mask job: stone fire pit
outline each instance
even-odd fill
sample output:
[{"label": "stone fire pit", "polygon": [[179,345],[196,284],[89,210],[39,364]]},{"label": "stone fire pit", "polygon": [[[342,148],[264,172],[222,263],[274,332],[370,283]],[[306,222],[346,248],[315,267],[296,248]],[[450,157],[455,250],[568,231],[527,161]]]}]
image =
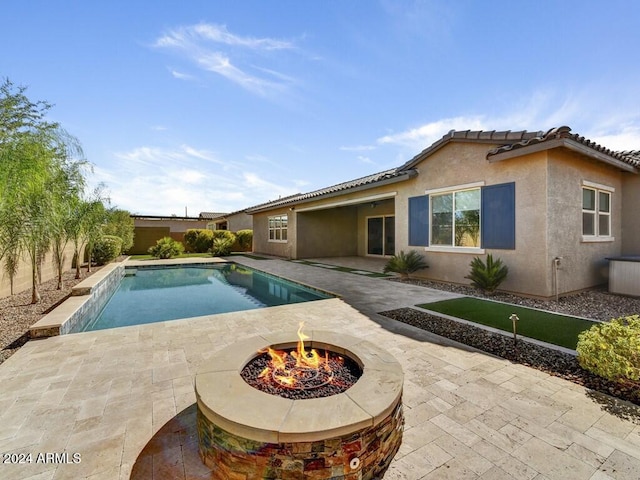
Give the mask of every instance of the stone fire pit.
[{"label": "stone fire pit", "polygon": [[362,373],[356,383],[342,393],[320,398],[290,399],[261,391],[245,382],[240,374],[244,367],[267,347],[278,349],[296,349],[295,334],[276,334],[252,337],[225,348],[211,358],[207,368],[196,374],[197,420],[200,457],[212,471],[212,478],[222,480],[237,479],[376,479],[382,476],[401,444],[404,419],[401,400],[403,377],[401,366],[390,354],[371,343],[352,336],[325,331],[311,331],[304,347],[326,350],[349,358],[359,365]]}]

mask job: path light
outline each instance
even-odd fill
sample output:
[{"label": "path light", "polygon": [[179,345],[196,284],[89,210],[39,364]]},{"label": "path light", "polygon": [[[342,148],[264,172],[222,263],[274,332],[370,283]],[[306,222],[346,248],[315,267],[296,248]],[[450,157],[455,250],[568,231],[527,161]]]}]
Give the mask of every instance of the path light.
[{"label": "path light", "polygon": [[512,322],[513,326],[514,345],[516,343],[517,339],[517,322],[519,321],[519,317],[514,313],[509,317]]}]

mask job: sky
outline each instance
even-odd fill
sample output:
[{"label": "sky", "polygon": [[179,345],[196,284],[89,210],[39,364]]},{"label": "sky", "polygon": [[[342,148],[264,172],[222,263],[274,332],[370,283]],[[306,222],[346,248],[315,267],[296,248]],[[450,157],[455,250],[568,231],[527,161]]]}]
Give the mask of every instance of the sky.
[{"label": "sky", "polygon": [[94,170],[86,175],[92,187],[103,184],[111,205],[141,215],[197,216],[201,212],[233,212],[298,192],[307,192],[400,166],[451,130],[545,130],[562,125],[613,150],[640,149],[640,2],[633,0],[549,0],[534,2],[510,0],[368,0],[140,1],[1,0],[0,77],[26,87],[30,101],[45,100],[54,105],[48,116],[78,138]]}]

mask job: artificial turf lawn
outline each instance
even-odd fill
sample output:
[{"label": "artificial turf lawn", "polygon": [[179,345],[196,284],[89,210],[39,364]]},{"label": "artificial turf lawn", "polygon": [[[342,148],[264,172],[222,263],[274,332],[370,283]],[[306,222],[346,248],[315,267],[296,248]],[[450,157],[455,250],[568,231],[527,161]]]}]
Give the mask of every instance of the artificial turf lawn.
[{"label": "artificial turf lawn", "polygon": [[519,318],[517,325],[517,334],[575,350],[579,333],[590,328],[595,322],[570,316],[556,314],[513,305],[484,300],[470,297],[460,298],[418,305],[420,307],[509,332],[514,332],[510,317],[514,312]]}]

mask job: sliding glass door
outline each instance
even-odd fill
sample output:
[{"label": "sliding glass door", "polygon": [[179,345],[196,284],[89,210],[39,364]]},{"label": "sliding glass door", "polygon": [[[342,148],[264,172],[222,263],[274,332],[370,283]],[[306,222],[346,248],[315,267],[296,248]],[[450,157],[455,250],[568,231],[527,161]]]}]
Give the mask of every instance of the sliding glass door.
[{"label": "sliding glass door", "polygon": [[395,216],[381,216],[379,217],[369,217],[367,220],[367,255],[393,255],[395,252]]}]

